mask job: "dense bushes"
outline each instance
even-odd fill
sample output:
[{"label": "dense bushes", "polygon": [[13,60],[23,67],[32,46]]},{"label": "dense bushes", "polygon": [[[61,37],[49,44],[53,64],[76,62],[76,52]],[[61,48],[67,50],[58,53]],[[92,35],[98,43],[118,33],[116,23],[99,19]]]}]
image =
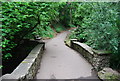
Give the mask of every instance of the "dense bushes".
[{"label": "dense bushes", "polygon": [[23,38],[26,34],[27,31],[27,34],[30,30],[35,28],[35,26],[39,23],[38,19],[39,21],[39,16],[37,15],[38,11],[34,12],[34,11],[37,7],[35,3],[24,3],[18,2],[14,3],[4,2],[6,3],[2,3],[2,14],[3,18],[2,23],[3,21],[2,26],[2,47],[3,59],[7,59],[12,56],[11,55],[9,52],[9,51],[17,45]]},{"label": "dense bushes", "polygon": [[46,37],[46,34],[49,37],[53,37],[53,29],[52,31],[51,26],[52,22],[56,21],[57,23],[59,20],[59,6],[61,6],[64,4],[60,3],[50,3],[34,2],[6,2],[2,3],[2,17],[3,15],[2,24],[2,41],[1,45],[3,49],[2,50],[3,59],[7,59],[12,56],[9,52],[16,46],[20,44],[21,40],[24,38],[32,38],[36,35],[37,35],[41,36]]},{"label": "dense bushes", "polygon": [[[73,35],[71,35],[72,38],[76,38],[80,40],[84,40],[84,42],[85,42],[93,48],[96,49],[102,50],[106,50],[113,51],[111,52],[115,55],[112,56],[116,56],[116,58],[112,58],[112,66],[117,66],[117,68],[120,67],[120,57],[117,56],[120,56],[119,51],[118,53],[119,49],[118,51],[119,46],[118,44],[120,39],[118,35],[120,34],[120,32],[119,25],[116,24],[120,24],[118,20],[118,15],[119,17],[118,12],[119,14],[118,9],[120,9],[118,6],[119,5],[120,5],[119,3],[113,3],[111,2],[107,3],[99,2],[101,3],[96,3],[92,2],[94,3],[77,3],[78,7],[76,10],[74,14],[74,24],[75,24],[79,27],[74,31]],[[116,63],[116,64],[114,63],[115,61]]]},{"label": "dense bushes", "polygon": [[113,55],[114,58],[110,59],[112,60],[111,65],[114,66],[120,67],[120,56],[119,52],[120,48],[119,44],[120,36],[120,12],[120,7],[120,3],[115,3],[111,2],[107,3],[101,2],[100,3],[96,2],[86,3],[82,2],[72,3],[51,3],[45,2],[47,3],[39,2],[5,2],[3,3],[2,4],[2,17],[3,15],[2,22],[2,42],[0,45],[3,49],[2,50],[3,54],[3,59],[7,59],[12,56],[9,52],[16,46],[20,44],[21,40],[24,38],[32,38],[36,35],[42,36],[45,37],[52,37],[54,36],[54,32],[51,28],[56,28],[56,31],[59,32],[64,29],[58,28],[60,27],[53,27],[54,22],[56,24],[60,22],[67,27],[69,26],[73,27],[77,26],[78,28],[74,31],[70,37],[72,38],[76,38],[83,42],[85,42],[93,48],[95,49],[108,50],[112,51]]},{"label": "dense bushes", "polygon": [[26,34],[27,31],[27,34],[30,30],[35,28],[35,26],[39,23],[38,19],[39,21],[39,16],[37,15],[38,11],[34,12],[35,9],[38,8],[35,3],[24,3],[18,2],[14,3],[4,2],[6,3],[2,3],[2,14],[3,18],[2,23],[3,21],[2,26],[2,44],[3,60],[4,58],[7,59],[7,58],[12,56],[11,55],[8,51],[9,51],[17,45]]}]

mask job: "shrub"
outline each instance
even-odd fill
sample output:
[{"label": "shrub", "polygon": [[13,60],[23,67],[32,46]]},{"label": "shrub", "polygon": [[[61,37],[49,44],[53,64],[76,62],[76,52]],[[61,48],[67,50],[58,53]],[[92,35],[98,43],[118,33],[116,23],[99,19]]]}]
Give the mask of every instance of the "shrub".
[{"label": "shrub", "polygon": [[[120,55],[119,52],[119,39],[120,39],[118,35],[120,35],[120,31],[119,26],[117,22],[119,22],[118,19],[118,18],[120,14],[117,13],[119,13],[118,9],[120,9],[119,6],[118,8],[119,3],[115,3],[111,2],[108,3],[102,2],[101,2],[83,3],[85,2],[78,4],[78,8],[76,10],[74,14],[74,24],[77,24],[79,26],[77,30],[74,33],[75,37],[78,39],[85,39],[87,40],[86,44],[90,45],[91,47],[95,49],[108,50],[112,51],[112,52],[115,57],[116,58],[112,58],[117,60],[115,61],[114,59],[114,62],[118,63],[118,64],[120,68],[120,58],[115,56],[117,56]],[[114,63],[115,65],[113,66],[116,66],[116,64]]]}]

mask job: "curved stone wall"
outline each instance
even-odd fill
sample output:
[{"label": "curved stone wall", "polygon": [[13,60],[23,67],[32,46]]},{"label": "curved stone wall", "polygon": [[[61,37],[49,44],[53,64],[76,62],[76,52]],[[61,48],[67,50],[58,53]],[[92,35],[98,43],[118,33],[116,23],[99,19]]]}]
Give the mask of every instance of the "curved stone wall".
[{"label": "curved stone wall", "polygon": [[84,43],[81,43],[76,40],[78,39],[70,39],[69,41],[71,42],[67,43],[66,42],[65,40],[65,43],[68,44],[70,45],[66,45],[77,51],[81,54],[83,55],[83,58],[84,56],[87,61],[88,59],[89,64],[90,62],[92,66],[98,71],[102,70],[104,67],[109,67],[110,61],[109,63],[111,53],[107,51],[103,50],[95,50],[90,47]]},{"label": "curved stone wall", "polygon": [[39,69],[42,56],[44,49],[45,44],[43,41],[42,43],[40,42],[29,54],[18,66],[11,74],[7,74],[2,76],[1,79],[2,81],[6,80],[4,81],[8,80],[7,81],[11,80],[18,81],[24,81],[32,79],[34,79],[38,70]]}]

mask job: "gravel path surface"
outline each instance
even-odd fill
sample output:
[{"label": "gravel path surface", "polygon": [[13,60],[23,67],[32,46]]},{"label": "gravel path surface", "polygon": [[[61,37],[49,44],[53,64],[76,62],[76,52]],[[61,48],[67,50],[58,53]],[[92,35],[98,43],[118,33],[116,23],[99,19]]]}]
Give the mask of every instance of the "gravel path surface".
[{"label": "gravel path surface", "polygon": [[36,79],[76,79],[80,78],[85,79],[97,79],[96,73],[93,71],[92,70],[93,67],[78,53],[65,45],[64,42],[65,37],[66,37],[69,32],[67,31],[62,33],[61,33],[54,38],[46,41],[45,40],[46,44],[46,49],[42,59],[41,65],[39,70],[38,71],[38,75],[37,73]]}]

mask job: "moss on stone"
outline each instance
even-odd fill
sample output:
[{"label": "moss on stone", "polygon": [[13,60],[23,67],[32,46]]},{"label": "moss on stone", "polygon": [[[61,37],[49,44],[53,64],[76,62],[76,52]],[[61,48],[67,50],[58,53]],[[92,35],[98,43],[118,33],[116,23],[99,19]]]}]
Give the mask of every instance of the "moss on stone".
[{"label": "moss on stone", "polygon": [[101,50],[94,50],[93,48],[93,52],[96,54],[101,55],[110,55],[111,53],[111,51]]},{"label": "moss on stone", "polygon": [[120,74],[119,74],[115,71],[110,68],[106,68],[108,69],[104,69],[99,72],[98,73],[99,78],[103,80],[104,81],[110,81],[108,80],[113,81],[120,81],[120,77],[119,79],[120,75]]}]

